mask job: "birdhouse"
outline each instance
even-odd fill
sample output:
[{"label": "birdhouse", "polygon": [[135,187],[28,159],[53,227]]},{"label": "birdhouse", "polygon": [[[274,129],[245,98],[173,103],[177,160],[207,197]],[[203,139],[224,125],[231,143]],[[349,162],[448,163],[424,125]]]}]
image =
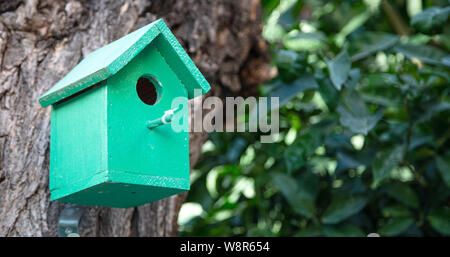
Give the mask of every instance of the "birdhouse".
[{"label": "birdhouse", "polygon": [[[162,19],[160,19],[93,52],[83,60],[38,100],[43,107],[51,105],[50,176],[49,186],[52,200],[79,204],[126,208],[140,205],[189,190],[190,185],[189,174],[188,99],[194,98],[194,90],[200,90],[203,94],[209,91],[210,86],[171,32]],[[176,130],[169,123],[176,118],[182,129]],[[172,103],[175,98],[181,99],[181,104],[174,108]]]}]

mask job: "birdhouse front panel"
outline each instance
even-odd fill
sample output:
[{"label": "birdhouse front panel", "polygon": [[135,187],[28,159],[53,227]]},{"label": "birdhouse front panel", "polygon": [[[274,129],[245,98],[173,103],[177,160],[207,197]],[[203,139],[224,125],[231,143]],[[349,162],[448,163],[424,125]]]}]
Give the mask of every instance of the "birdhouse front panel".
[{"label": "birdhouse front panel", "polygon": [[[193,89],[201,89],[205,94],[209,89],[209,85],[179,44],[162,20],[158,20],[94,52],[76,66],[71,72],[40,98],[41,106],[52,105],[50,161],[50,181],[51,199],[73,203],[114,207],[133,207],[189,190],[189,136],[187,131],[188,125],[188,99],[194,96]],[[177,124],[174,130],[170,121]]]},{"label": "birdhouse front panel", "polygon": [[[160,54],[157,47],[151,46],[145,49],[124,68],[108,80],[108,150],[109,154],[108,169],[112,172],[126,172],[137,174],[185,179],[189,178],[185,171],[189,169],[189,151],[187,90]],[[180,131],[176,132],[172,129],[172,124],[160,126],[150,130],[146,126],[147,122],[163,116],[165,111],[177,107],[172,105],[173,100],[181,97],[185,99],[180,107],[181,111],[176,114],[177,120],[181,121]]]},{"label": "birdhouse front panel", "polygon": [[[108,169],[112,176],[119,178],[128,177],[126,181],[122,180],[116,182],[125,182],[130,179],[137,184],[184,190],[189,190],[189,147],[187,90],[163,58],[156,47],[147,47],[131,62],[119,72],[108,80]],[[159,126],[153,129],[148,129],[146,125],[148,121],[155,120],[163,116],[164,112],[176,107],[182,108],[176,115],[177,125],[180,131],[174,131],[171,124]],[[173,193],[160,190],[161,195],[153,193],[154,197],[159,199]],[[172,104],[173,100],[183,97],[182,106]],[[137,197],[137,193],[133,196]]]}]

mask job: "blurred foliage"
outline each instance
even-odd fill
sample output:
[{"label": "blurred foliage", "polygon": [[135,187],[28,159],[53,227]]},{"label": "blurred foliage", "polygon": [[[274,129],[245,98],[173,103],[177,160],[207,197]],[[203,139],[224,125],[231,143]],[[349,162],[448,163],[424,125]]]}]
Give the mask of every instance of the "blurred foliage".
[{"label": "blurred foliage", "polygon": [[192,173],[192,185],[187,200],[180,213],[180,235],[211,236],[363,236],[373,232],[386,236],[450,236],[450,102],[449,91],[450,46],[449,1],[397,1],[325,1],[321,0],[297,1],[262,0],[265,28],[263,34],[271,46],[273,64],[278,70],[277,78],[260,87],[261,96],[280,96],[280,133],[275,137],[276,143],[262,145],[259,141],[260,133],[212,133],[203,148],[204,155]]}]

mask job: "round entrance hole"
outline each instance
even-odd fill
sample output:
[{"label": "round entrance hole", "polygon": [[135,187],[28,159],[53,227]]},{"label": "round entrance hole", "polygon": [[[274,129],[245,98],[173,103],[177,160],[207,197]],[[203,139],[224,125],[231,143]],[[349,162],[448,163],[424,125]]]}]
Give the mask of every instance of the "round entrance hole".
[{"label": "round entrance hole", "polygon": [[160,100],[162,93],[162,89],[161,85],[157,79],[153,76],[149,75],[144,75],[139,78],[136,84],[136,89],[138,96],[142,102],[143,102],[148,105],[152,105],[156,104]]}]

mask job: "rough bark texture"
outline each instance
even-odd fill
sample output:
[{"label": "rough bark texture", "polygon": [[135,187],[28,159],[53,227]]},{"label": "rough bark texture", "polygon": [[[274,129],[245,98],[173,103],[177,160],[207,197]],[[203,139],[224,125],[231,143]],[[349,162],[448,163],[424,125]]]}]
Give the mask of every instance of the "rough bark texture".
[{"label": "rough bark texture", "polygon": [[[261,26],[258,0],[239,1],[227,0],[204,1],[190,0],[147,1],[115,0],[67,1],[33,0],[19,1],[0,1],[0,236],[55,236],[57,232],[57,219],[65,204],[49,201],[48,180],[50,124],[50,108],[41,108],[38,102],[39,96],[49,89],[90,52],[160,17],[164,18],[212,86],[211,94],[220,96],[232,94],[242,94],[243,90],[254,93],[254,86],[267,78],[264,44],[260,38]],[[177,234],[177,214],[185,195],[179,195],[135,208],[121,209],[90,207],[81,221],[81,236],[172,236]],[[208,135],[191,133],[190,138],[190,159],[192,167],[200,156],[200,148]]]}]

